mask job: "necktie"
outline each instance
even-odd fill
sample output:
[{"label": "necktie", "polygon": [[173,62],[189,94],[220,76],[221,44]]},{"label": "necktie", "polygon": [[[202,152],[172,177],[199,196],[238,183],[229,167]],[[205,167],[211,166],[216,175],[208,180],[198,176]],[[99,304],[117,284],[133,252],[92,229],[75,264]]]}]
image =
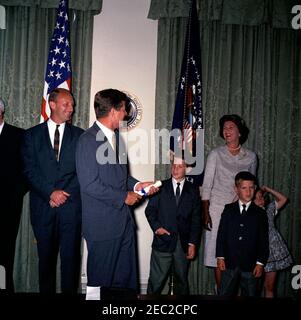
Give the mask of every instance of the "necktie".
[{"label": "necktie", "polygon": [[178,205],[180,197],[180,184],[178,181],[176,189],[176,201],[177,205]]},{"label": "necktie", "polygon": [[59,146],[60,134],[58,129],[60,125],[56,125],[56,127],[54,137],[54,149],[57,161],[59,160]]},{"label": "necktie", "polygon": [[243,214],[241,215],[245,215],[247,213],[246,209],[246,205],[244,204],[242,205],[243,209],[241,213]]}]

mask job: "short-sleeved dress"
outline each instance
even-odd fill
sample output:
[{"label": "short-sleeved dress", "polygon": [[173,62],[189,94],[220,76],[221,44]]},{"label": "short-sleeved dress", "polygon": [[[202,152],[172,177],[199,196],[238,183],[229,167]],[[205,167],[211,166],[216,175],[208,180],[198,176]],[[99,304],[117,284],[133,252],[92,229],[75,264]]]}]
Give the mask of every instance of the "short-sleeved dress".
[{"label": "short-sleeved dress", "polygon": [[256,171],[257,163],[257,158],[254,152],[242,147],[237,155],[232,155],[228,150],[227,146],[223,145],[214,149],[209,153],[206,164],[204,180],[202,188],[202,200],[209,200],[210,202],[209,211],[212,222],[212,231],[205,230],[204,241],[204,266],[216,267],[216,243],[217,233],[222,212],[223,212],[225,204],[231,203],[237,200],[237,196],[234,189],[235,182],[234,180],[237,173],[241,171],[248,171],[255,175]]},{"label": "short-sleeved dress", "polygon": [[268,261],[264,269],[266,273],[267,272],[276,271],[284,269],[290,266],[293,262],[293,260],[286,245],[284,240],[276,228],[274,223],[274,219],[277,214],[276,202],[274,201],[267,206],[266,210],[268,218],[269,228],[269,249],[270,251]]}]

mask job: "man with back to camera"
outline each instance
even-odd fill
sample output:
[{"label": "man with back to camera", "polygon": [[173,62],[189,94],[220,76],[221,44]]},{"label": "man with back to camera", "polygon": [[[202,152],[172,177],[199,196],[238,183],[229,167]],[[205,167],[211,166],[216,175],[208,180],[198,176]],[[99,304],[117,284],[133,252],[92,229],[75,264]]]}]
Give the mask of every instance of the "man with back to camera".
[{"label": "man with back to camera", "polygon": [[24,131],[23,129],[13,126],[4,121],[5,107],[4,101],[0,97],[0,148],[1,152],[0,161],[0,200],[1,204],[0,227],[0,263],[5,269],[5,287],[8,292],[14,292],[13,271],[16,239],[19,227],[23,201],[23,197],[26,191],[25,183],[22,172],[22,165],[20,153],[21,144]]}]

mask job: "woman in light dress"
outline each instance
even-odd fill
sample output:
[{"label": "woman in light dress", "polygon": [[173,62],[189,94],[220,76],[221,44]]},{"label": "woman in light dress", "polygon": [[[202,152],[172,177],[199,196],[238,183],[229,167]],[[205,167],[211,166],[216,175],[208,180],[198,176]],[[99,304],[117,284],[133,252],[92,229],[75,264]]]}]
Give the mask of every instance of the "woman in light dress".
[{"label": "woman in light dress", "polygon": [[[270,249],[269,257],[267,263],[265,267],[264,292],[265,297],[269,298],[273,298],[274,296],[276,281],[277,271],[285,269],[289,267],[293,262],[293,260],[285,243],[282,237],[278,231],[275,227],[274,221],[275,217],[280,209],[284,206],[287,201],[287,197],[283,194],[277,191],[266,186],[262,186],[261,188],[256,190],[255,196],[254,203],[259,206],[264,208],[267,212],[269,228],[269,251]],[[268,203],[265,196],[267,193],[271,194],[275,200]]]},{"label": "woman in light dress", "polygon": [[205,229],[204,254],[204,265],[210,267],[214,267],[217,291],[219,290],[221,279],[221,273],[216,264],[216,240],[221,214],[226,204],[236,201],[236,194],[234,190],[234,179],[236,174],[241,171],[249,171],[256,176],[257,158],[255,153],[241,146],[247,139],[249,131],[245,124],[244,120],[238,115],[232,114],[230,115],[225,115],[219,120],[220,132],[220,136],[225,140],[225,144],[214,149],[209,153],[206,164],[205,171],[202,194],[203,225]]}]

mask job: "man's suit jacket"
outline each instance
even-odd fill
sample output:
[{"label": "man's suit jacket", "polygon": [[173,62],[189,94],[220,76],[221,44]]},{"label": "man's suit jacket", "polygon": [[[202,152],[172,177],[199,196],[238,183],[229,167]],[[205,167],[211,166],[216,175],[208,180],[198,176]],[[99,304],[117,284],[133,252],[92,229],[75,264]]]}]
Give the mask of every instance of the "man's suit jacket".
[{"label": "man's suit jacket", "polygon": [[[30,188],[31,221],[36,237],[39,238],[41,231],[40,226],[46,225],[54,219],[54,210],[59,211],[62,221],[69,223],[76,223],[80,222],[81,216],[81,209],[80,190],[76,172],[75,155],[76,145],[79,137],[84,131],[80,128],[71,125],[66,123],[61,146],[59,162],[56,160],[55,153],[50,140],[47,121],[26,131],[22,148],[22,152],[24,168],[24,173],[28,181]],[[65,203],[59,207],[54,209],[50,207],[49,202],[51,193],[59,188],[71,194]]]},{"label": "man's suit jacket", "polygon": [[10,125],[5,122],[0,137],[0,150],[1,154],[0,159],[0,191],[1,213],[0,232],[4,239],[11,235],[14,240],[17,235],[22,208],[23,196],[26,191],[25,181],[22,172],[22,164],[20,151],[24,130],[20,128]]},{"label": "man's suit jacket", "polygon": [[266,212],[262,209],[253,203],[250,204],[246,214],[241,215],[238,201],[235,202],[226,205],[222,214],[218,231],[216,249],[216,257],[224,257],[225,259],[226,268],[233,269],[239,266],[242,271],[253,271],[257,261],[266,264],[269,253],[268,222]]},{"label": "man's suit jacket", "polygon": [[[190,182],[185,181],[178,205],[177,206],[171,178],[163,182],[159,192],[150,198],[145,211],[146,216],[154,234],[152,246],[155,250],[163,252],[172,252],[175,250],[177,241],[179,235],[182,247],[185,253],[187,251],[189,242],[198,246],[201,233],[201,211],[199,191]],[[171,233],[170,235],[156,235],[155,232],[159,227],[163,227]]]},{"label": "man's suit jacket", "polygon": [[[83,235],[86,240],[93,241],[99,241],[110,240],[121,236],[124,230],[127,221],[131,215],[130,209],[124,202],[127,196],[127,191],[132,191],[137,180],[129,176],[127,164],[113,163],[104,163],[100,164],[95,157],[98,155],[99,159],[104,159],[102,151],[105,151],[104,156],[109,155],[105,152],[113,152],[111,146],[104,135],[102,131],[96,123],[80,137],[76,153],[76,164],[78,176],[80,184],[82,201]],[[117,142],[119,137],[116,135]]]}]

